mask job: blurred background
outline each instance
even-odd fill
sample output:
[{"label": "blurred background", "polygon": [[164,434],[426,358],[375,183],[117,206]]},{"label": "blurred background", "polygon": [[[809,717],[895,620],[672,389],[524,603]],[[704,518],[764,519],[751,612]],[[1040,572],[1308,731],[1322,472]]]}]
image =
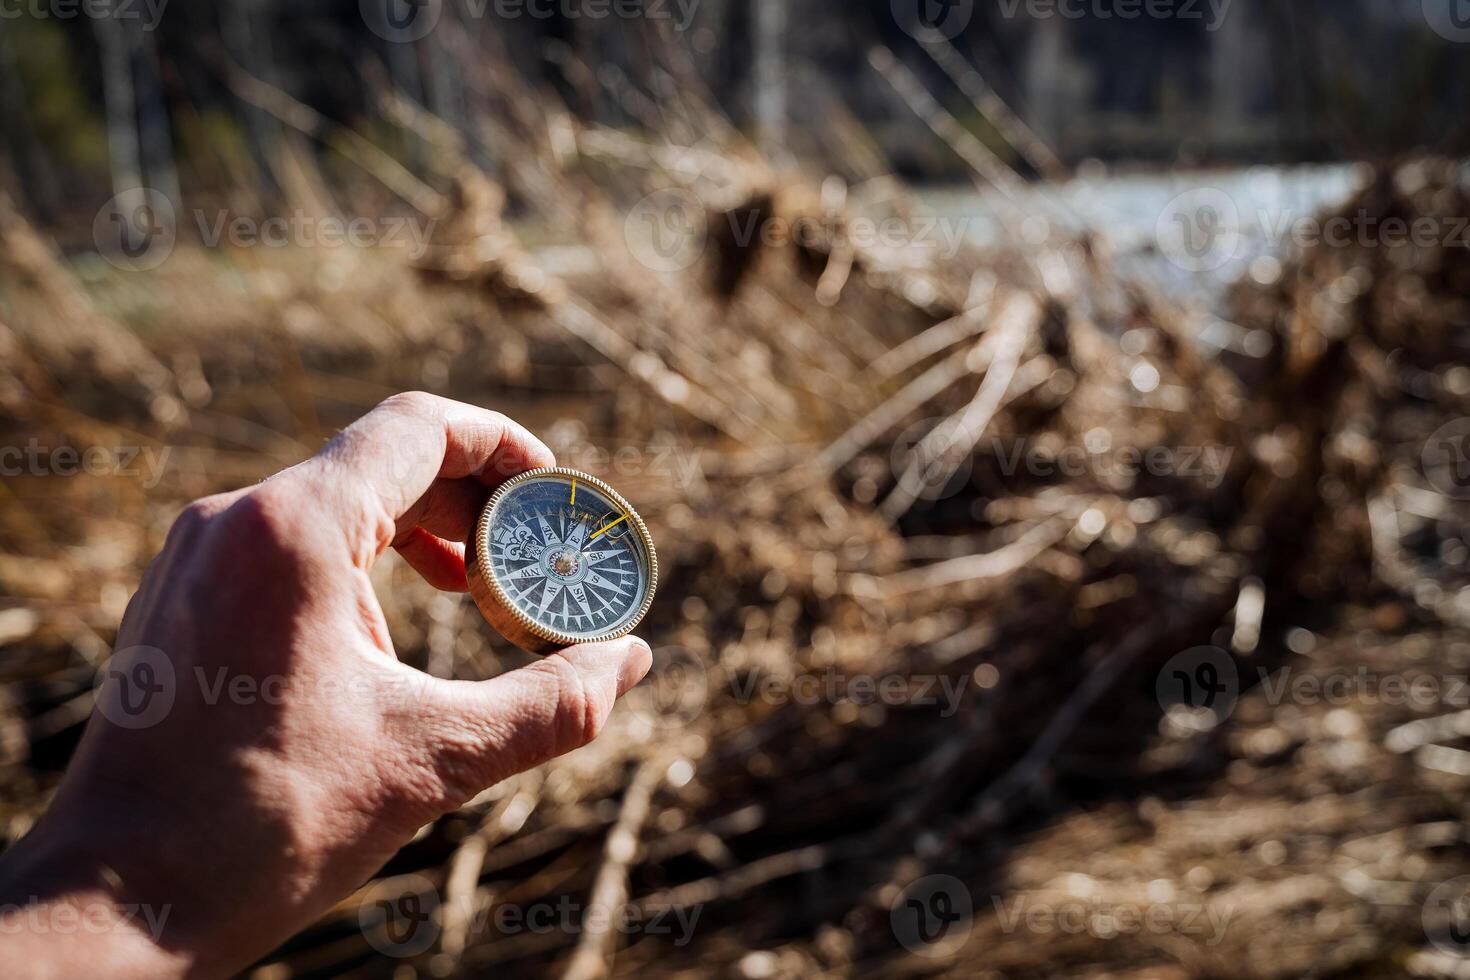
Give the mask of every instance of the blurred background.
[{"label": "blurred background", "polygon": [[[593,747],[497,786],[422,832],[379,876],[250,971],[252,977],[997,977],[1470,977],[1470,332],[1470,174],[1466,168],[1470,6],[1465,0],[745,0],[13,0],[0,4],[0,831],[14,842],[41,813],[80,734],[126,602],[182,505],[294,464],[389,393],[421,388],[507,412],[633,501],[655,534],[664,581],[645,627],[657,661]],[[374,573],[400,657],[438,676],[484,678],[526,663],[462,597],[434,593],[390,554]]]}]

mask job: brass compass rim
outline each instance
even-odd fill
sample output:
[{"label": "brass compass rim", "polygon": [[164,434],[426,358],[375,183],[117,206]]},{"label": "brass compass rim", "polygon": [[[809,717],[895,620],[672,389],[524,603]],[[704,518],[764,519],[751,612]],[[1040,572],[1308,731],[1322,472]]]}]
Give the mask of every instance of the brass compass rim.
[{"label": "brass compass rim", "polygon": [[[482,614],[499,633],[518,647],[535,654],[546,655],[570,646],[586,643],[606,642],[629,634],[637,627],[651,607],[658,583],[657,555],[652,537],[641,517],[626,499],[602,479],[572,468],[556,466],[528,470],[510,479],[495,490],[487,500],[476,523],[466,547],[466,570],[471,594]],[[648,555],[648,588],[644,599],[624,626],[584,637],[553,629],[538,622],[517,607],[493,573],[490,558],[491,527],[496,508],[516,486],[545,477],[560,477],[586,484],[603,494],[621,509]]]}]

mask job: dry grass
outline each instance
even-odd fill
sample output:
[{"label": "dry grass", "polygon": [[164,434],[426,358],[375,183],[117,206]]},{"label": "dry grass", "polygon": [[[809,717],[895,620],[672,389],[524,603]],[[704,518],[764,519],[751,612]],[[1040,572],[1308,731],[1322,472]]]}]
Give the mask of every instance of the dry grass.
[{"label": "dry grass", "polygon": [[[645,632],[659,652],[655,678],[630,696],[596,746],[505,783],[427,829],[373,882],[259,968],[259,976],[566,975],[811,976],[1393,976],[1437,969],[1419,919],[1431,885],[1465,871],[1464,772],[1386,737],[1395,727],[1451,706],[1273,704],[1255,669],[1453,676],[1470,657],[1459,596],[1464,506],[1432,491],[1417,464],[1427,435],[1466,409],[1465,344],[1470,264],[1463,249],[1323,249],[1292,264],[1277,286],[1235,296],[1238,320],[1273,340],[1265,357],[1205,359],[1196,352],[1196,319],[1112,272],[1101,237],[919,265],[831,240],[749,249],[715,237],[695,269],[656,275],[637,263],[624,236],[623,207],[647,191],[686,186],[722,215],[817,216],[839,229],[852,212],[795,175],[776,175],[733,137],[713,151],[642,143],[550,115],[506,123],[534,167],[506,178],[546,234],[573,251],[529,252],[502,219],[498,185],[460,165],[430,253],[416,263],[388,250],[180,250],[157,272],[132,274],[62,262],[10,206],[0,210],[0,443],[168,449],[159,483],[115,475],[7,477],[0,491],[0,626],[7,696],[0,789],[7,841],[20,836],[43,806],[89,709],[90,687],[129,594],[177,510],[192,497],[250,482],[309,453],[337,428],[395,389],[426,388],[507,411],[545,434],[565,461],[607,475],[647,516],[667,572]],[[391,559],[376,580],[401,657],[443,676],[486,677],[524,662],[458,599],[436,595]],[[1153,683],[1174,653],[1210,642],[1232,648],[1248,687],[1229,722],[1200,731],[1159,709]],[[934,959],[905,954],[890,925],[890,908],[911,882],[941,872],[966,881],[976,909],[969,941]],[[664,934],[497,929],[496,911],[562,900],[699,914],[687,946]],[[359,927],[359,908],[411,879],[443,900],[434,946],[400,963],[377,955]],[[1354,207],[1411,216],[1465,214],[1466,192],[1449,165],[1430,161],[1384,172]],[[1082,447],[1093,461],[1160,447],[1229,453],[1219,473],[1142,473],[1091,464],[1075,475],[1007,470],[1006,452],[1021,442],[1051,457]],[[740,693],[838,673],[962,690],[956,708],[840,697],[801,703]],[[1130,908],[1223,917],[1224,929],[1110,930],[1092,915]],[[1080,932],[1010,922],[1015,902],[1088,910]]]}]

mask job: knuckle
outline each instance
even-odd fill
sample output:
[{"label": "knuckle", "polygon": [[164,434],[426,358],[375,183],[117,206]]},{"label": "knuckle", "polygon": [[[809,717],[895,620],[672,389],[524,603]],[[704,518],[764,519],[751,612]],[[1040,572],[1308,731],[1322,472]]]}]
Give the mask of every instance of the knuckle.
[{"label": "knuckle", "polygon": [[210,540],[222,521],[222,515],[233,505],[239,494],[216,494],[195,500],[184,507],[170,527],[159,555],[150,566],[150,573],[161,574],[163,569],[171,568],[179,560],[185,560],[201,551]]},{"label": "knuckle", "polygon": [[571,663],[553,655],[515,672],[520,678],[519,693],[499,710],[488,712],[472,698],[465,700],[460,691],[427,716],[414,710],[391,724],[409,747],[406,760],[400,753],[384,772],[383,782],[391,788],[393,809],[421,820],[458,808],[498,781],[592,742],[604,728],[612,708],[612,692],[587,681]]},{"label": "knuckle", "polygon": [[382,666],[370,668],[369,686],[380,695],[374,714],[374,728],[364,744],[372,745],[375,770],[373,797],[364,803],[401,828],[411,831],[436,818],[465,804],[493,781],[489,748],[494,744],[493,734],[468,723],[457,706],[423,703],[416,683],[404,688],[404,672],[413,673],[410,667],[391,672]]},{"label": "knuckle", "polygon": [[301,504],[279,486],[267,484],[241,498],[224,513],[224,521],[231,529],[255,542],[266,545],[277,545],[286,543],[293,539],[301,518]]},{"label": "knuckle", "polygon": [[393,811],[408,814],[414,826],[464,805],[486,788],[515,771],[510,760],[503,758],[507,732],[503,720],[481,716],[454,693],[410,706],[400,704],[386,713],[384,720],[386,735],[382,744],[400,746],[400,750],[381,753],[382,783],[387,788]]},{"label": "knuckle", "polygon": [[394,394],[385,399],[378,407],[383,410],[417,417],[438,416],[442,402],[439,397],[421,390],[412,390]]},{"label": "knuckle", "polygon": [[228,508],[231,503],[230,495],[218,494],[194,500],[181,511],[171,528],[168,536],[170,540],[188,539],[197,535],[218,515]]},{"label": "knuckle", "polygon": [[433,811],[442,812],[457,808],[478,794],[484,787],[497,781],[487,761],[485,740],[479,734],[460,727],[448,727],[434,736],[432,757],[420,769],[421,778],[409,780],[408,788],[411,800],[421,803]]},{"label": "knuckle", "polygon": [[223,575],[259,575],[277,576],[289,573],[294,580],[300,558],[319,544],[320,538],[306,512],[315,504],[281,486],[265,484],[240,498],[213,520],[208,537],[203,539],[201,551],[213,557],[211,571]]},{"label": "knuckle", "polygon": [[[200,623],[217,616],[238,624],[241,631],[260,624],[261,602],[288,602],[284,597],[298,595],[304,573],[302,540],[296,529],[301,522],[283,493],[267,485],[224,501],[213,497],[191,504],[185,519],[189,527],[174,543],[182,563],[169,567],[186,601],[176,604]],[[270,600],[258,590],[268,587]]]},{"label": "knuckle", "polygon": [[553,731],[555,736],[555,753],[559,755],[584,745],[594,740],[604,727],[609,711],[588,688],[581,675],[571,663],[561,657],[552,655],[532,667],[550,675],[555,687]]}]

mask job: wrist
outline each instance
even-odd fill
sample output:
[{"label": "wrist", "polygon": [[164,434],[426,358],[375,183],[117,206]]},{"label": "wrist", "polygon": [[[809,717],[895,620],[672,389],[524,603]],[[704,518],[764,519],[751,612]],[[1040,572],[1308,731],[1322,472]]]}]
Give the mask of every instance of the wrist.
[{"label": "wrist", "polygon": [[50,980],[85,975],[99,978],[171,978],[197,974],[187,954],[166,947],[162,936],[173,906],[145,901],[129,893],[114,871],[81,848],[69,848],[35,833],[12,846],[0,858],[0,951],[9,975]]}]

